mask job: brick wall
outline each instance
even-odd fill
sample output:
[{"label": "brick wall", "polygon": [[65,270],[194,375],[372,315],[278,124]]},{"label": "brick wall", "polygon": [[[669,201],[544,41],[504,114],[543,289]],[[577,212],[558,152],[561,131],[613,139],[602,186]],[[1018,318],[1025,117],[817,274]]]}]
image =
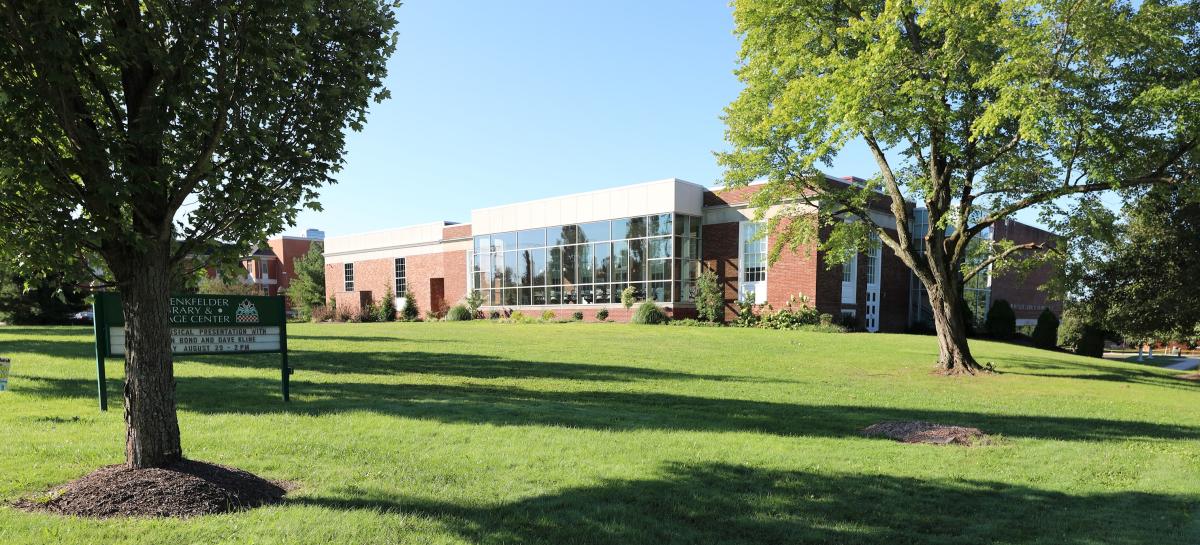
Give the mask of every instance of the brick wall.
[{"label": "brick wall", "polygon": [[[1049,308],[1060,317],[1062,313],[1062,301],[1051,300],[1046,292],[1040,289],[1051,279],[1056,272],[1053,265],[1047,263],[1025,275],[1013,273],[995,275],[992,279],[991,298],[992,302],[1003,299],[1010,303],[1018,320],[1035,320],[1044,308]],[[1031,242],[1054,242],[1056,237],[1051,233],[1016,221],[1008,220],[996,223],[993,227],[993,236],[995,240],[1011,240],[1019,244]]]},{"label": "brick wall", "polygon": [[[422,316],[428,311],[443,313],[452,305],[459,302],[465,298],[467,286],[466,251],[455,251],[406,256],[406,288],[414,294],[419,312]],[[355,292],[370,292],[369,302],[380,303],[389,288],[395,291],[395,257],[354,262]],[[336,298],[338,309],[346,309],[353,313],[358,311],[360,306],[360,296],[344,291],[344,264],[338,263],[326,265],[326,293]],[[437,287],[436,279],[440,279],[440,293]]]}]

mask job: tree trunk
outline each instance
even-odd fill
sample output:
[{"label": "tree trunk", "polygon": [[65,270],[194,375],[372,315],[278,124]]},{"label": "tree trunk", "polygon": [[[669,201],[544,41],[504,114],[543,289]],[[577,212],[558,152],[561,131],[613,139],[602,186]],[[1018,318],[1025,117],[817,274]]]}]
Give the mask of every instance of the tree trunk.
[{"label": "tree trunk", "polygon": [[153,249],[129,260],[122,268],[129,273],[121,284],[125,326],[125,363],[124,414],[126,425],[126,464],[133,468],[166,467],[182,459],[180,433],[177,421],[170,324],[170,270],[166,257],[167,249]]},{"label": "tree trunk", "polygon": [[939,357],[936,370],[941,374],[952,375],[972,375],[987,371],[978,364],[971,354],[967,337],[966,318],[961,300],[961,292],[952,287],[936,285],[927,287],[939,344]]}]

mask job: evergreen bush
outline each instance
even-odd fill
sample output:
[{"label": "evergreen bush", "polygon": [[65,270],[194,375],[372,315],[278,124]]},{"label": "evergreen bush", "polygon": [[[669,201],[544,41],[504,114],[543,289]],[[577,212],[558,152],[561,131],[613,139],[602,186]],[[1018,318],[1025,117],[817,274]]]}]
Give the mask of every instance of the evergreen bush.
[{"label": "evergreen bush", "polygon": [[608,309],[603,308],[596,312],[595,317],[597,321],[605,321],[608,319],[609,313]]},{"label": "evergreen bush", "polygon": [[1016,319],[1014,311],[1006,300],[1000,299],[993,303],[987,314],[985,325],[988,335],[995,339],[1006,340],[1012,339],[1016,333]]},{"label": "evergreen bush", "polygon": [[387,322],[394,321],[396,317],[395,296],[390,286],[386,289],[384,299],[379,302],[377,310],[376,319],[381,322]]},{"label": "evergreen bush", "polygon": [[456,305],[450,308],[446,316],[446,321],[470,321],[473,317],[473,312],[465,305]]},{"label": "evergreen bush", "polygon": [[1032,336],[1034,345],[1040,348],[1049,349],[1057,348],[1058,329],[1060,322],[1053,312],[1048,308],[1044,308],[1038,318],[1036,326],[1033,331]]},{"label": "evergreen bush", "polygon": [[579,311],[575,311],[572,315],[572,320],[575,321],[582,321],[584,317],[583,312]]},{"label": "evergreen bush", "polygon": [[699,320],[715,322],[724,322],[724,295],[714,271],[705,269],[696,282],[694,301]]},{"label": "evergreen bush", "polygon": [[420,315],[415,295],[411,289],[407,289],[405,295],[405,306],[401,311],[401,317],[403,321],[416,321]]}]

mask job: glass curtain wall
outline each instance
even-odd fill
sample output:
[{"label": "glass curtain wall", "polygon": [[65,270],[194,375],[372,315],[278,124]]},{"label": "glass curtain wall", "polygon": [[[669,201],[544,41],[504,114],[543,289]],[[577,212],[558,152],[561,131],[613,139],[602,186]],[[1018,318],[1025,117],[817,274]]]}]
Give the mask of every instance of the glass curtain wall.
[{"label": "glass curtain wall", "polygon": [[664,302],[691,302],[699,272],[701,219],[695,216],[666,213],[652,215],[476,236],[470,263],[471,288],[479,292],[487,306],[601,305],[620,302],[621,291],[632,285],[638,298]]},{"label": "glass curtain wall", "polygon": [[[981,326],[990,307],[990,287],[991,277],[989,268],[966,282],[963,288],[963,298],[971,312],[975,327]],[[910,297],[909,326],[930,329],[934,328],[932,313],[925,288],[910,271]],[[911,240],[919,255],[924,256],[924,237],[929,227],[928,211],[922,207],[914,210],[910,231]],[[974,247],[979,244],[987,244],[992,238],[992,229],[988,227],[969,243]],[[988,256],[979,252],[969,251],[968,265],[973,262],[977,264]]]}]

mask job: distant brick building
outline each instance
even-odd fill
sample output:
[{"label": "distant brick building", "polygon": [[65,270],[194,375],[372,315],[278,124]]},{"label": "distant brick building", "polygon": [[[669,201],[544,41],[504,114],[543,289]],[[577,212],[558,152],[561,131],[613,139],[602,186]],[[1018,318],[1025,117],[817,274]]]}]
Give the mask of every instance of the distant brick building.
[{"label": "distant brick building", "polygon": [[[756,221],[748,199],[761,188],[758,184],[732,190],[716,190],[677,178],[471,211],[471,223],[438,222],[328,239],[325,247],[327,295],[341,308],[352,312],[382,299],[389,288],[397,299],[412,290],[420,311],[443,312],[475,289],[482,295],[484,312],[516,310],[537,314],[549,310],[564,318],[579,310],[590,320],[599,308],[608,308],[610,319],[627,320],[630,314],[620,304],[620,291],[631,285],[640,298],[657,302],[669,316],[694,316],[693,290],[701,269],[714,270],[725,292],[727,318],[733,318],[738,298],[748,297],[780,309],[793,295],[805,294],[819,311],[855,322],[868,331],[903,331],[922,319],[922,295],[908,270],[889,248],[877,242],[844,265],[828,267],[825,254],[811,247],[785,253],[772,265],[766,257],[774,237],[755,238],[767,224]],[[984,275],[971,292],[985,307],[993,292],[1003,293],[1015,308],[1048,306],[1043,293],[1025,289],[1034,280],[1021,282]],[[996,234],[1021,242],[1051,234],[1013,221],[997,226]],[[871,206],[872,221],[893,229],[896,221],[883,197]],[[858,180],[830,178],[830,183],[850,183]]]},{"label": "distant brick building", "polygon": [[282,236],[270,239],[263,245],[256,246],[250,256],[242,258],[241,263],[247,274],[241,280],[258,286],[264,295],[278,295],[284,292],[295,274],[295,260],[307,253],[313,243],[323,240],[324,232],[314,229],[309,229],[305,236]]}]

